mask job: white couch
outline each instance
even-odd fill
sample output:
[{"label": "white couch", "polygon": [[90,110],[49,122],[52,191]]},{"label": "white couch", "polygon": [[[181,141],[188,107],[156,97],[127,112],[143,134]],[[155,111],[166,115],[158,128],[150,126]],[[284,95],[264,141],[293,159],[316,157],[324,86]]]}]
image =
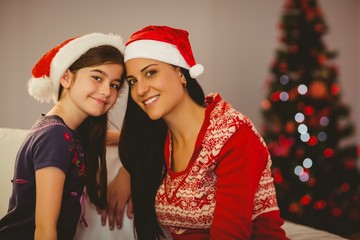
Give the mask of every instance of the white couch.
[{"label": "white couch", "polygon": [[[10,179],[12,179],[14,162],[18,149],[27,134],[28,130],[5,128],[0,128],[0,187],[1,191],[0,200],[0,217],[4,216],[7,212],[8,202],[12,186]],[[124,217],[123,229],[110,231],[107,226],[103,228],[100,223],[100,218],[97,214],[94,206],[88,203],[86,209],[85,217],[89,227],[85,228],[79,225],[75,239],[79,240],[82,239],[86,240],[99,239],[134,240],[133,233],[132,221],[125,216]],[[289,222],[285,222],[283,227],[290,239],[297,240],[315,239],[318,240],[345,239],[333,234]],[[117,155],[117,148],[113,146],[107,148],[108,180],[112,180],[121,165]]]}]

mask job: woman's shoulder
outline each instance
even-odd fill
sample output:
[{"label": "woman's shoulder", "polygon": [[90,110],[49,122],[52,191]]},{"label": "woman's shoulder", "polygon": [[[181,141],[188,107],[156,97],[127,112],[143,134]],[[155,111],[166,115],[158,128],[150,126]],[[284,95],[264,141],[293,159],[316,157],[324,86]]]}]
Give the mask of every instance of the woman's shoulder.
[{"label": "woman's shoulder", "polygon": [[250,118],[246,115],[237,110],[229,103],[222,99],[219,94],[215,94],[208,96],[212,99],[208,107],[212,110],[208,112],[209,116],[210,127],[211,131],[222,132],[222,133],[226,132],[231,135],[237,133],[236,135],[244,135],[244,131],[248,134],[256,136],[260,141],[264,144],[263,140],[261,136]]},{"label": "woman's shoulder", "polygon": [[205,105],[207,108],[209,116],[212,122],[221,123],[225,125],[228,124],[232,123],[240,126],[245,124],[246,125],[251,126],[252,122],[248,116],[235,109],[231,104],[227,102],[217,93],[212,93],[207,96],[205,101]]}]

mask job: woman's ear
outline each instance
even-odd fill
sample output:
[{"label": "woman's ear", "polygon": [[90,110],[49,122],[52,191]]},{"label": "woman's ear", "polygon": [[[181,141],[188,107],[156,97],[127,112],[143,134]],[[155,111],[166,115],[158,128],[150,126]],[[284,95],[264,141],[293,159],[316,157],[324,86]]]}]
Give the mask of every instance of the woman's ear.
[{"label": "woman's ear", "polygon": [[73,77],[73,73],[68,69],[67,69],[60,79],[60,82],[64,89],[65,88],[70,88],[72,81]]},{"label": "woman's ear", "polygon": [[179,67],[178,71],[180,78],[181,82],[184,86],[185,88],[186,86],[186,79],[183,73]]}]

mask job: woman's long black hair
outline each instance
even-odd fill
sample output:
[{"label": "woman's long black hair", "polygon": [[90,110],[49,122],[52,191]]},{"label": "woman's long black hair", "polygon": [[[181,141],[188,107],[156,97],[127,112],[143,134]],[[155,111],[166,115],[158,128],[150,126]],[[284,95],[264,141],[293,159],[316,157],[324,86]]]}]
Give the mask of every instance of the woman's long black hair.
[{"label": "woman's long black hair", "polygon": [[[106,135],[108,128],[108,120],[107,113],[97,117],[90,116],[86,118],[77,130],[79,133],[82,143],[85,156],[86,190],[91,202],[93,202],[98,208],[106,208],[107,204],[107,180],[106,157]],[[122,53],[115,47],[107,45],[92,48],[85,53],[70,66],[69,69],[74,75],[79,70],[86,67],[96,66],[109,63],[116,63],[124,66],[124,58]],[[124,72],[121,79],[121,83],[123,83],[125,78],[126,73]],[[63,88],[60,87],[59,92],[59,99]]]},{"label": "woman's long black hair", "polygon": [[[155,213],[155,197],[158,189],[166,173],[164,154],[164,144],[167,132],[167,126],[163,119],[155,120],[151,120],[145,112],[134,102],[129,94],[127,109],[125,115],[119,143],[119,155],[123,165],[129,172],[131,176],[131,188],[134,216],[134,226],[137,239],[142,240],[152,240],[159,239],[163,234]],[[190,96],[197,104],[202,105],[204,101],[204,93],[201,87],[196,80],[190,77],[188,70],[181,68],[182,71],[187,81],[187,90]]]}]

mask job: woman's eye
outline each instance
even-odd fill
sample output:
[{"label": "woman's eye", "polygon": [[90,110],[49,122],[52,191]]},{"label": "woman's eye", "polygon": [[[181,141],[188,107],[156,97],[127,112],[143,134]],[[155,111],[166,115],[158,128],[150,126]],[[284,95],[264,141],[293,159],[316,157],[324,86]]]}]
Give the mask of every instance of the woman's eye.
[{"label": "woman's eye", "polygon": [[146,72],[146,76],[148,77],[152,76],[156,74],[156,71],[154,70],[150,70]]},{"label": "woman's eye", "polygon": [[136,80],[134,79],[127,79],[128,84],[131,86],[133,86],[136,82]]}]

